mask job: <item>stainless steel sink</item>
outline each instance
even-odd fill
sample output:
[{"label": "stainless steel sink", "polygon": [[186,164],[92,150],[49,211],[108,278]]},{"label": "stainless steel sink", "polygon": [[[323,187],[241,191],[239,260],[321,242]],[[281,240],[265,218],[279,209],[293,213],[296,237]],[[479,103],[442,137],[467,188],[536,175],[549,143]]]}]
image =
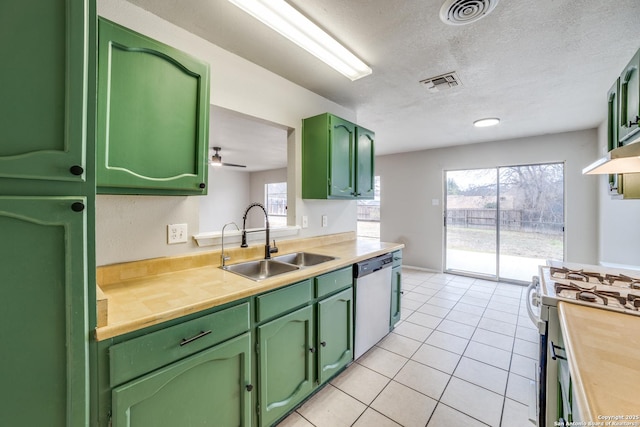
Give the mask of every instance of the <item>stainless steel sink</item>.
[{"label": "stainless steel sink", "polygon": [[287,254],[275,257],[272,259],[289,264],[295,265],[299,267],[304,267],[313,266],[322,263],[330,261],[336,259],[335,257],[304,252],[299,252],[295,253]]},{"label": "stainless steel sink", "polygon": [[226,266],[224,269],[252,280],[259,281],[281,274],[293,271],[298,270],[298,266],[281,262],[272,259],[270,260],[262,260],[245,262]]}]

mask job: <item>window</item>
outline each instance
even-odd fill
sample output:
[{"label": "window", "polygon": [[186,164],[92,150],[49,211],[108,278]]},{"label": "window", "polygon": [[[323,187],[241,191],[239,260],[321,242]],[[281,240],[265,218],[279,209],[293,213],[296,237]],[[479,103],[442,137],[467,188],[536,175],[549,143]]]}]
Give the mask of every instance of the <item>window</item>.
[{"label": "window", "polygon": [[360,237],[380,240],[380,176],[375,176],[374,181],[375,189],[374,196],[374,200],[357,200],[357,236]]},{"label": "window", "polygon": [[279,183],[273,183],[265,184],[265,193],[266,206],[270,227],[287,227],[287,182],[281,182]]}]

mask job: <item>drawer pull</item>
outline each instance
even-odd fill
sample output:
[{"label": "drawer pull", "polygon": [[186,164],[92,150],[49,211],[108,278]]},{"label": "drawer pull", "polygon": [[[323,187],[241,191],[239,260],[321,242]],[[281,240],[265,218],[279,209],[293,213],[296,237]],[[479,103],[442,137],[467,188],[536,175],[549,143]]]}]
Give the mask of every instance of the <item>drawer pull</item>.
[{"label": "drawer pull", "polygon": [[252,384],[248,384],[247,386],[246,384],[246,390],[249,392],[251,392],[253,389],[254,388]]},{"label": "drawer pull", "polygon": [[203,337],[212,333],[212,332],[213,331],[210,330],[206,331],[202,331],[198,334],[190,338],[183,338],[180,343],[179,345],[182,346],[186,345]]},{"label": "drawer pull", "polygon": [[561,347],[556,345],[551,341],[550,342],[550,348],[552,355],[551,355],[553,360],[561,359],[563,360],[567,360],[567,358],[558,354],[556,354],[556,349],[565,351],[565,349]]}]

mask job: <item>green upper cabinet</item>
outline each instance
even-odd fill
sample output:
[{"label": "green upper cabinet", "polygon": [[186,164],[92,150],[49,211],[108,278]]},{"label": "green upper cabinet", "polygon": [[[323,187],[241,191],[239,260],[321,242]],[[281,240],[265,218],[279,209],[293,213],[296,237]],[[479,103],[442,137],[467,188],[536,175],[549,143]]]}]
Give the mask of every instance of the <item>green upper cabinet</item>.
[{"label": "green upper cabinet", "polygon": [[89,364],[89,295],[93,295],[88,288],[85,236],[87,220],[85,207],[86,199],[82,197],[28,197],[0,197],[0,229],[4,232],[0,243],[1,277],[0,284],[0,335],[3,349],[0,353],[0,372],[2,396],[2,424],[9,426],[89,426],[89,404],[90,394],[88,368]]},{"label": "green upper cabinet", "polygon": [[[618,117],[619,78],[615,82],[607,94],[607,141],[608,151],[619,147],[618,128],[619,124]],[[618,193],[618,174],[609,174],[609,190],[614,194]]]},{"label": "green upper cabinet", "polygon": [[98,193],[127,194],[205,194],[208,172],[209,65],[182,52],[106,20],[99,18],[97,172]]},{"label": "green upper cabinet", "polygon": [[638,50],[627,66],[624,69],[619,79],[619,105],[618,116],[619,122],[618,133],[618,137],[621,142],[625,143],[638,136],[640,116],[640,50]]},{"label": "green upper cabinet", "polygon": [[84,181],[86,138],[88,76],[89,70],[94,68],[88,66],[88,34],[93,25],[89,20],[90,1],[54,0],[43,2],[25,2],[21,0],[3,0],[0,4],[1,51],[4,63],[0,68],[0,80],[2,84],[2,101],[0,105],[0,178],[11,178],[65,181]]},{"label": "green upper cabinet", "polygon": [[302,197],[309,199],[373,199],[374,195],[373,187],[374,177],[374,133],[333,115],[326,113],[303,120],[302,167]]}]

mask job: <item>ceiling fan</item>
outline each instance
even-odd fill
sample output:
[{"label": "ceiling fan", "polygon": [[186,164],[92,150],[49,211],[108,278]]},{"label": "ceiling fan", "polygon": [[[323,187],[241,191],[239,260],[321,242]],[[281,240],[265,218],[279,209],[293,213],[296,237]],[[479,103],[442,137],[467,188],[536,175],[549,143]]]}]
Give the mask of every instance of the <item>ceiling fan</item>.
[{"label": "ceiling fan", "polygon": [[211,148],[214,152],[214,153],[211,157],[209,164],[213,166],[222,166],[239,167],[246,168],[246,165],[242,165],[229,163],[223,163],[222,160],[222,156],[220,155],[221,147],[211,147]]}]

